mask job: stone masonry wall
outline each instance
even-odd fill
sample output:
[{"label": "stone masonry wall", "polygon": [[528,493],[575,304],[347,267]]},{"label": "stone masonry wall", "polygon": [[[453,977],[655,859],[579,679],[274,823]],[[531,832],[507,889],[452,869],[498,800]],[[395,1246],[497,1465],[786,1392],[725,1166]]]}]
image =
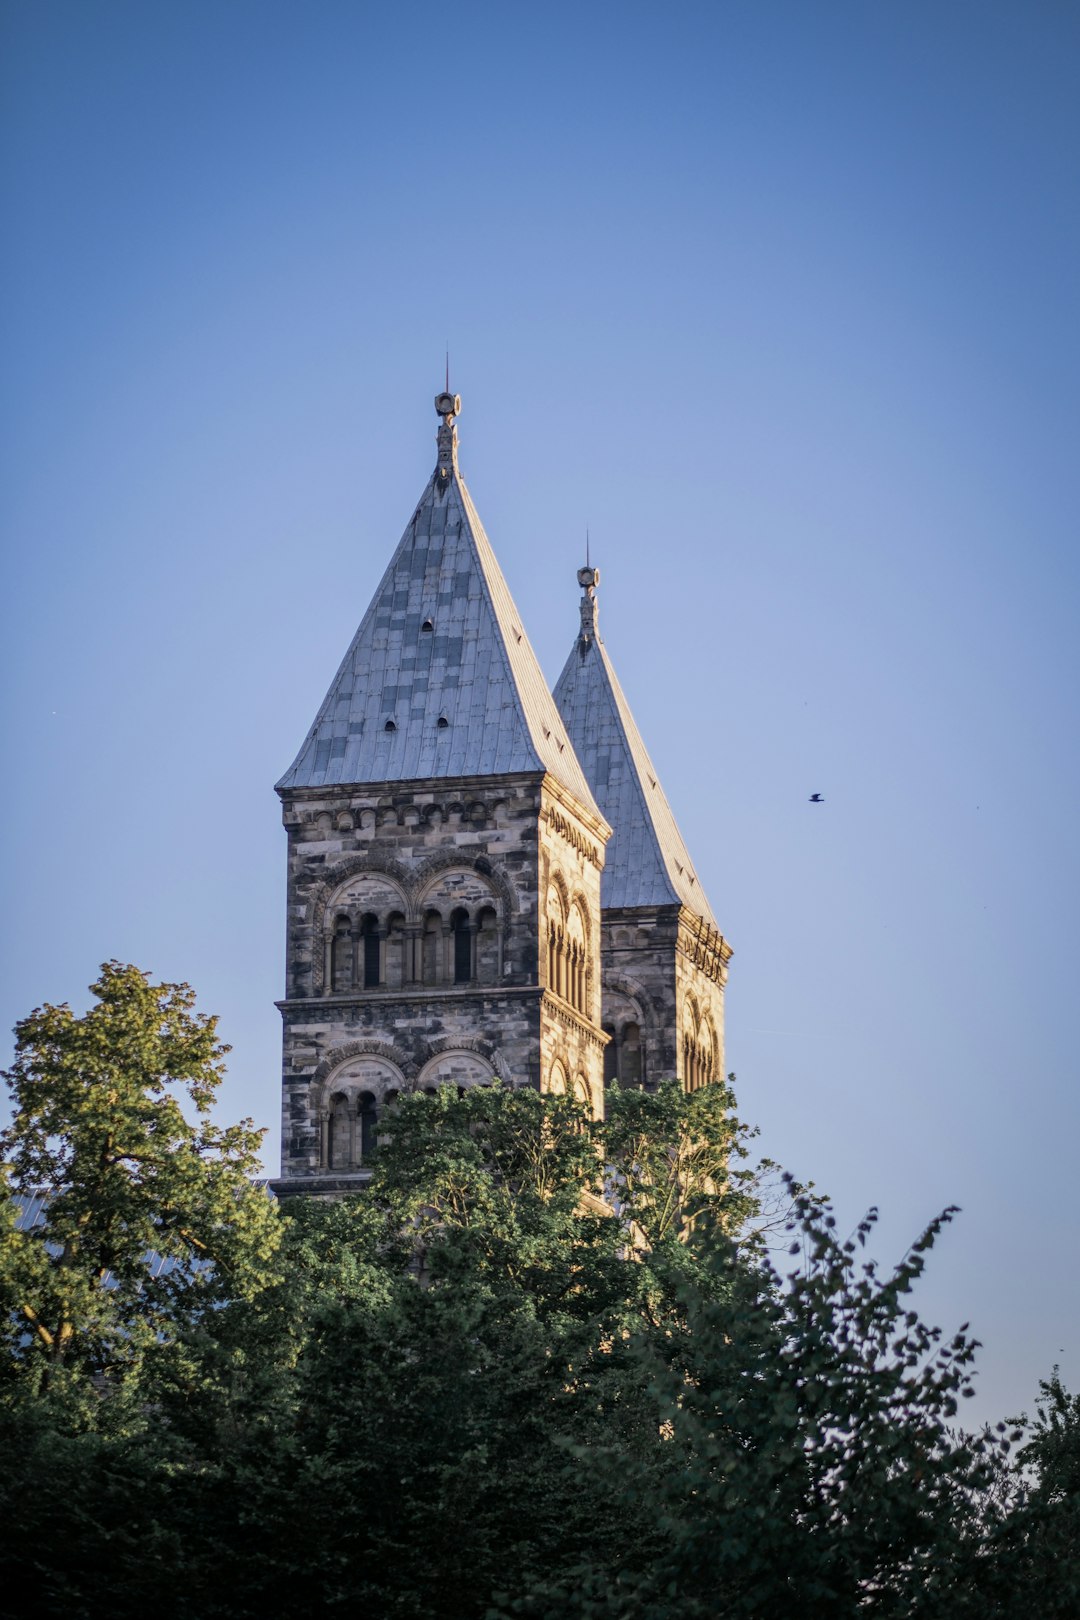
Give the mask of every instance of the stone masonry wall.
[{"label": "stone masonry wall", "polygon": [[[676,1075],[687,1087],[724,1076],[724,987],[730,950],[718,934],[684,906],[672,906],[608,909],[603,916],[602,963],[605,1031],[615,1036],[609,1058],[609,1082],[653,1084]],[[687,1041],[698,1046],[696,1055],[687,1051]]]},{"label": "stone masonry wall", "polygon": [[[608,830],[547,777],[528,775],[282,791],[283,817],[289,840],[287,979],[284,1001],[282,1177],[345,1180],[360,1172],[375,1118],[402,1088],[471,1083],[496,1075],[515,1083],[546,1087],[560,1062],[570,1083],[580,1074],[596,1107],[602,1096],[602,1034],[569,993],[587,983],[599,1003],[599,867],[588,856],[588,841],[601,852]],[[546,895],[554,880],[593,922],[577,978],[567,977],[562,994],[547,988],[549,919]]]},{"label": "stone masonry wall", "polygon": [[[564,1090],[589,1103],[595,1118],[603,1115],[603,1036],[601,1028],[601,931],[600,882],[608,828],[549,777],[545,781],[539,816],[539,866],[540,924],[538,940],[541,980],[546,989],[541,1006],[540,1059],[543,1089]],[[559,957],[559,941],[565,948]]]}]

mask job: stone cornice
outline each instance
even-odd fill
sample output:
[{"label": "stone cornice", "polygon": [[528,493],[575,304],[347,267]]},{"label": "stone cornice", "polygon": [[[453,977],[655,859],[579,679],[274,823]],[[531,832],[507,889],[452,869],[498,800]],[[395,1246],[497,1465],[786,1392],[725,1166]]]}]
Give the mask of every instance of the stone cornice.
[{"label": "stone cornice", "polygon": [[678,950],[692,961],[697,968],[721,986],[726,982],[728,963],[733,953],[732,948],[723,935],[697,914],[685,906],[680,910],[677,943]]},{"label": "stone cornice", "polygon": [[[507,788],[537,786],[555,781],[544,771],[483,776],[422,778],[364,783],[344,783],[306,787],[279,787],[275,789],[285,806],[307,802],[328,804],[346,802],[361,808],[378,808],[380,801],[410,799],[428,794],[444,798],[456,792],[469,792],[477,796],[483,793],[503,796]],[[570,803],[577,804],[567,792],[555,784]]]},{"label": "stone cornice", "polygon": [[552,776],[548,774],[543,781],[544,794],[554,799],[589,831],[600,840],[602,845],[606,844],[612,833],[611,825],[601,816],[588,809]]},{"label": "stone cornice", "polygon": [[373,1007],[387,1008],[399,1004],[462,1002],[481,1000],[511,1000],[516,997],[539,999],[544,992],[536,985],[514,986],[497,985],[481,986],[470,984],[436,986],[419,984],[398,990],[374,989],[299,997],[289,997],[276,1001],[275,1005],[284,1016]]},{"label": "stone cornice", "polygon": [[544,804],[539,813],[539,820],[551,833],[560,838],[584,859],[599,870],[603,869],[603,847],[582,831],[575,818],[571,818],[555,805]]},{"label": "stone cornice", "polygon": [[580,1012],[550,989],[544,989],[542,993],[543,1005],[556,1021],[583,1034],[590,1043],[601,1050],[609,1044],[611,1037]]}]

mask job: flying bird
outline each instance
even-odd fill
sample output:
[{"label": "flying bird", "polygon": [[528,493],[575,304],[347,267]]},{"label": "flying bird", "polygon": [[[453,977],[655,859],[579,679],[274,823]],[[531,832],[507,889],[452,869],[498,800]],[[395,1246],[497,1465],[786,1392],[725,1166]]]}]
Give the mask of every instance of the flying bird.
[{"label": "flying bird", "polygon": [[825,801],[821,793],[814,793],[809,797],[809,802],[814,803],[822,803]]}]

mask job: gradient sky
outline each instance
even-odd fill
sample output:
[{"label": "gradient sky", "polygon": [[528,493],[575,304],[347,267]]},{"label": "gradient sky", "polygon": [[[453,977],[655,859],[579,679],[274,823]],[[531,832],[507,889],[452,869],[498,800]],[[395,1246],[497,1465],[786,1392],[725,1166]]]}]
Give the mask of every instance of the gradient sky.
[{"label": "gradient sky", "polygon": [[943,1204],[962,1205],[915,1302],[948,1330],[967,1318],[984,1345],[977,1417],[1027,1407],[1053,1362],[1080,1384],[1077,1180],[1077,548],[1080,322],[1080,10],[1067,3],[810,3],[389,5],[263,0],[6,0],[0,42],[3,252],[2,517],[6,546],[3,1028],[45,999],[83,1007],[99,961],[113,956],[192,984],[234,1047],[222,1110],[268,1125],[267,1164],[276,1171],[286,846],[272,785],[293,758],[434,463],[434,397],[449,341],[465,474],[547,675],[554,680],[577,630],[576,571],[590,527],[605,638],[734,957],[728,995],[728,1058],[763,1150],[833,1194],[842,1226],[880,1204],[880,1255],[894,1258]]}]

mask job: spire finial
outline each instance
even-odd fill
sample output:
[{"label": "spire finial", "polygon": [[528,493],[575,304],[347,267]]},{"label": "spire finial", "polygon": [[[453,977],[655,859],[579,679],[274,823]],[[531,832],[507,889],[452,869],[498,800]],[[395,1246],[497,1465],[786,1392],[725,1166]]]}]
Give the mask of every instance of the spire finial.
[{"label": "spire finial", "polygon": [[[438,457],[436,472],[436,482],[439,487],[448,487],[452,473],[457,471],[457,438],[455,419],[461,408],[460,395],[450,394],[448,386],[446,391],[435,396],[435,408],[442,420],[437,435]],[[447,378],[449,374],[449,362],[447,353]]]},{"label": "spire finial", "polygon": [[[587,561],[586,566],[577,570],[577,578],[583,592],[580,607],[581,622],[580,647],[583,657],[592,641],[599,639],[598,626],[598,605],[595,592],[600,580],[600,571]],[[588,530],[587,532],[587,560],[588,558]]]}]

